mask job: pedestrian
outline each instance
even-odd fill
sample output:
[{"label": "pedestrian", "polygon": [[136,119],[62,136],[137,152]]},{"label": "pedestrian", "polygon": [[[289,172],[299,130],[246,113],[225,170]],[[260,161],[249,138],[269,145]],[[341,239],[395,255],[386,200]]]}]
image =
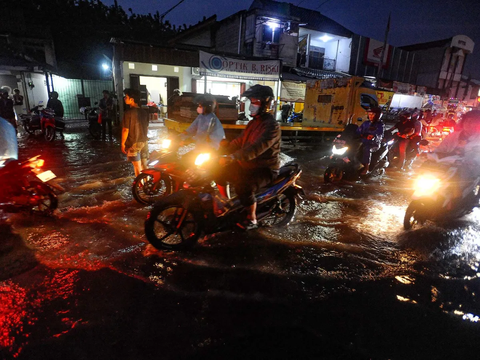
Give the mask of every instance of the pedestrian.
[{"label": "pedestrian", "polygon": [[13,91],[14,93],[12,98],[14,105],[15,112],[18,118],[20,114],[24,113],[23,103],[24,97],[20,94],[20,90],[17,88],[16,87]]},{"label": "pedestrian", "polygon": [[290,114],[292,107],[290,103],[284,103],[281,108],[281,114],[282,122],[286,123]]},{"label": "pedestrian", "polygon": [[149,155],[148,146],[148,133],[149,117],[148,113],[139,107],[140,99],[140,91],[133,89],[125,89],[124,94],[125,94],[124,101],[129,107],[124,114],[122,125],[122,132],[121,149],[123,153],[127,155],[127,160],[131,162],[134,168],[135,176],[138,176],[142,170],[147,168],[147,160]]},{"label": "pedestrian", "polygon": [[113,108],[113,101],[108,90],[103,90],[103,98],[99,102],[99,106],[101,117],[101,126],[102,140],[106,140],[106,128],[108,127],[109,140],[112,140],[112,130]]},{"label": "pedestrian", "polygon": [[14,105],[13,100],[9,98],[9,96],[8,91],[4,90],[1,94],[0,105],[0,117],[2,117],[10,123],[15,129],[17,132],[17,124],[15,118]]},{"label": "pedestrian", "polygon": [[58,99],[59,95],[56,91],[54,91],[50,93],[50,97],[47,103],[47,108],[52,109],[54,112],[55,117],[63,117],[64,115],[64,108],[62,102]]}]

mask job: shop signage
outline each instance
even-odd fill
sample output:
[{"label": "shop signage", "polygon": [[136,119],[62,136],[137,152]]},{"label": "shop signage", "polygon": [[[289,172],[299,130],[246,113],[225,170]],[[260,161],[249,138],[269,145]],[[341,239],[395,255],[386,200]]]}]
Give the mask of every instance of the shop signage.
[{"label": "shop signage", "polygon": [[377,66],[382,62],[382,68],[386,69],[389,67],[391,52],[391,47],[387,44],[384,51],[384,43],[374,39],[368,38],[366,40],[364,59],[364,63],[368,65]]},{"label": "shop signage", "polygon": [[272,60],[254,61],[225,57],[200,51],[200,74],[210,76],[231,77],[235,75],[240,78],[257,79],[278,79],[280,72],[280,60]]},{"label": "shop signage", "polygon": [[280,100],[286,102],[299,102],[303,103],[305,101],[306,83],[298,83],[282,81],[281,88]]}]

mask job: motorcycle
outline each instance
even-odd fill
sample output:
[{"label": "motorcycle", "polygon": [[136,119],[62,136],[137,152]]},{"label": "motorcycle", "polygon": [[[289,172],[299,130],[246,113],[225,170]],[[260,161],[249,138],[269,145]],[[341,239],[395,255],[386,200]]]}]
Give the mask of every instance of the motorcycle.
[{"label": "motorcycle", "polygon": [[63,132],[65,128],[65,123],[61,118],[56,118],[53,110],[47,108],[42,110],[43,105],[38,105],[31,109],[29,114],[22,114],[20,117],[22,125],[26,132],[30,134],[35,135],[36,131],[41,131],[47,141],[53,141],[55,138],[57,130],[63,137]]},{"label": "motorcycle", "polygon": [[0,182],[2,185],[0,188],[0,209],[9,212],[27,211],[47,215],[51,215],[58,205],[57,197],[49,181],[56,177],[52,171],[48,170],[42,170],[44,161],[39,155],[22,162],[18,162],[18,148],[15,131],[5,120],[0,119]]},{"label": "motorcycle", "polygon": [[179,143],[170,139],[164,139],[161,146],[161,150],[152,152],[149,158],[148,164],[149,168],[142,171],[135,179],[132,186],[132,194],[135,200],[141,204],[147,205],[154,203],[163,197],[168,195],[175,191],[179,190],[184,181],[186,169],[178,154]]},{"label": "motorcycle", "polygon": [[[99,116],[99,109],[98,107],[94,107],[86,106],[88,107],[84,107],[80,108],[80,112],[84,115],[86,120],[88,120],[89,126],[88,125],[89,132],[92,136],[96,140],[100,139],[102,130],[101,121],[100,117]],[[96,106],[99,103],[95,103]]]},{"label": "motorcycle", "polygon": [[[157,249],[182,250],[192,247],[197,241],[201,234],[212,234],[238,228],[238,223],[245,219],[246,211],[236,196],[227,201],[216,194],[216,189],[213,184],[213,179],[209,167],[216,165],[209,153],[200,153],[195,160],[195,168],[187,170],[188,178],[181,190],[168,196],[157,202],[147,216],[145,223],[145,233],[148,241]],[[286,226],[295,215],[297,203],[297,197],[303,195],[303,189],[295,183],[300,176],[301,170],[297,164],[291,163],[282,167],[276,180],[266,187],[259,190],[256,195],[257,203],[257,221],[260,226]]]},{"label": "motorcycle", "polygon": [[[342,179],[351,181],[359,179],[359,171],[361,168],[361,158],[362,152],[360,136],[356,132],[358,126],[354,124],[349,124],[342,133],[337,136],[333,142],[332,154],[330,157],[331,161],[324,174],[324,183],[332,183],[341,181]],[[385,173],[385,169],[389,166],[388,154],[393,144],[393,140],[389,134],[385,132],[379,149],[373,153],[369,167],[370,171],[366,175],[362,175],[362,179],[374,176],[381,176]]]},{"label": "motorcycle", "polygon": [[[421,154],[421,147],[429,146],[430,142],[428,140],[420,138],[421,136],[414,137],[415,141],[407,145],[405,157],[405,162],[404,166],[411,167],[415,161],[417,157]],[[405,137],[396,132],[393,135],[388,129],[386,133],[388,132],[393,141],[389,154],[390,167],[395,167],[399,168],[403,166],[399,162],[400,157],[399,144],[400,139],[405,139]]]},{"label": "motorcycle", "polygon": [[423,225],[427,220],[438,221],[456,219],[463,217],[472,211],[476,207],[480,207],[480,178],[476,178],[469,182],[465,188],[461,189],[461,195],[453,200],[453,194],[458,193],[458,173],[461,162],[458,156],[450,156],[439,160],[436,162],[426,161],[420,169],[418,178],[416,179],[415,190],[412,196],[412,200],[406,210],[404,218],[404,229],[409,230],[419,225]]},{"label": "motorcycle", "polygon": [[287,117],[287,122],[289,123],[298,122],[302,122],[303,118],[303,112],[292,112],[288,118]]}]

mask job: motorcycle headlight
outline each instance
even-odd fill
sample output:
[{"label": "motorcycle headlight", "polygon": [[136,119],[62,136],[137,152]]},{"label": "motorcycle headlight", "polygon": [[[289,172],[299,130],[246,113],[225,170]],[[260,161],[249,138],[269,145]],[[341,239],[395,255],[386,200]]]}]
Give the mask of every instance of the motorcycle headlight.
[{"label": "motorcycle headlight", "polygon": [[438,188],[440,183],[440,179],[434,176],[430,175],[422,175],[417,178],[415,186],[415,190],[424,193],[430,193],[436,191]]},{"label": "motorcycle headlight", "polygon": [[199,167],[199,166],[203,166],[202,165],[210,160],[210,153],[200,153],[195,160],[195,165]]},{"label": "motorcycle headlight", "polygon": [[168,149],[171,145],[171,141],[172,143],[171,139],[163,139],[162,141],[161,148],[164,149]]},{"label": "motorcycle headlight", "polygon": [[348,147],[344,147],[338,148],[334,145],[332,149],[332,153],[336,155],[344,155],[348,149]]}]

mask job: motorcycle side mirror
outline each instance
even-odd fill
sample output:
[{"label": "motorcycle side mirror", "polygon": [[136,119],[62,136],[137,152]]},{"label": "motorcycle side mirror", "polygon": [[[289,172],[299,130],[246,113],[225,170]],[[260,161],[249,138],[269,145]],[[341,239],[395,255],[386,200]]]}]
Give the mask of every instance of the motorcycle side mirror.
[{"label": "motorcycle side mirror", "polygon": [[363,118],[362,117],[358,117],[357,120],[357,122],[362,122],[363,120]]}]

